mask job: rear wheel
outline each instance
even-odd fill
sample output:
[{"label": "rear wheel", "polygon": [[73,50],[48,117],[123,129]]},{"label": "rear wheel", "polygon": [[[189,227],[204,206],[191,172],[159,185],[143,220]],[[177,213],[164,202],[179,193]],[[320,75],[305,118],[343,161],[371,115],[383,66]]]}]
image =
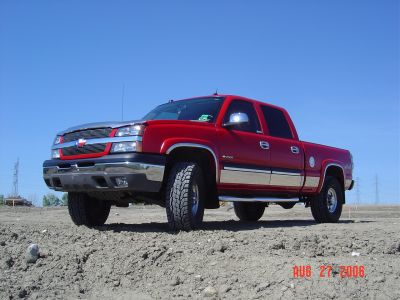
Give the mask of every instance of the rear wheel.
[{"label": "rear wheel", "polygon": [[169,175],[166,191],[166,206],[168,222],[170,229],[175,231],[182,230],[189,231],[198,227],[202,222],[204,214],[204,206],[205,188],[203,175],[201,167],[196,162],[178,162],[173,167]]},{"label": "rear wheel", "polygon": [[321,223],[333,223],[338,221],[341,215],[343,202],[343,189],[339,182],[336,178],[332,177],[327,177],[325,181],[324,185],[319,195],[311,199],[311,208],[312,214],[316,222]]},{"label": "rear wheel", "polygon": [[111,204],[109,201],[101,200],[89,197],[86,193],[68,193],[68,207],[69,213],[73,222],[77,225],[84,225],[89,227],[94,226],[98,226],[103,225],[106,221],[110,212]]},{"label": "rear wheel", "polygon": [[264,203],[244,202],[234,202],[234,210],[237,217],[242,221],[256,221],[260,219],[263,215],[265,209],[265,205]]}]

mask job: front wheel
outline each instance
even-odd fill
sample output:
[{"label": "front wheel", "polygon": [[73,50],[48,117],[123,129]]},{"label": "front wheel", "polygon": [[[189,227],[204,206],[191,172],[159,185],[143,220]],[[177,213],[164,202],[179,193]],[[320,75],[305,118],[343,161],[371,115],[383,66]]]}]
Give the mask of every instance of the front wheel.
[{"label": "front wheel", "polygon": [[168,224],[171,230],[177,231],[181,230],[188,231],[192,230],[198,227],[202,222],[204,214],[204,204],[205,190],[203,174],[200,166],[194,162],[178,162],[173,166],[168,179],[166,190],[166,205]]},{"label": "front wheel", "polygon": [[234,210],[237,217],[242,221],[257,221],[263,216],[265,208],[265,204],[263,203],[249,202],[234,202]]},{"label": "front wheel", "polygon": [[343,188],[342,187],[337,179],[333,177],[327,177],[325,181],[324,185],[319,195],[316,196],[311,199],[311,208],[312,214],[316,222],[321,223],[334,223],[338,221],[341,215],[344,196]]},{"label": "front wheel", "polygon": [[90,227],[103,225],[106,221],[109,215],[111,204],[109,201],[101,200],[89,197],[86,193],[73,193],[69,192],[68,195],[68,210],[72,220],[76,225],[84,225]]}]

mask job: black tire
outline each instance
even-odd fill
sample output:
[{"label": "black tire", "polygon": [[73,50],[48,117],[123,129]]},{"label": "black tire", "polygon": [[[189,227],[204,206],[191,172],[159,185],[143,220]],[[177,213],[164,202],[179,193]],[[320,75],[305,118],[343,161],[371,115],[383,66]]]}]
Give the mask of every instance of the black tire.
[{"label": "black tire", "polygon": [[282,202],[284,203],[278,203],[278,206],[279,204],[282,208],[287,209],[291,209],[295,206],[296,202],[291,202],[293,203],[289,202],[286,202],[288,203]]},{"label": "black tire", "polygon": [[234,210],[237,217],[242,221],[257,221],[263,216],[265,208],[265,204],[263,203],[247,202],[234,202]]},{"label": "black tire", "polygon": [[[171,169],[168,180],[166,190],[166,209],[169,228],[174,231],[184,230],[185,231],[189,231],[197,228],[202,223],[204,214],[205,188],[203,174],[201,167],[196,162],[178,162]],[[198,199],[197,204],[197,209],[193,208],[195,203],[194,198]]]},{"label": "black tire", "polygon": [[99,226],[103,225],[106,221],[108,217],[110,210],[111,206],[111,202],[97,199],[89,197],[86,193],[68,193],[68,210],[72,220],[76,225],[84,225],[90,227],[95,226]]},{"label": "black tire", "polygon": [[[314,218],[317,223],[337,223],[341,215],[344,197],[343,189],[337,178],[331,177],[326,177],[324,185],[320,193],[316,196],[311,199],[311,208],[312,214]],[[332,188],[335,193],[337,199],[336,203],[336,207],[330,205],[331,211],[328,207],[328,201],[329,196],[328,193]]]}]

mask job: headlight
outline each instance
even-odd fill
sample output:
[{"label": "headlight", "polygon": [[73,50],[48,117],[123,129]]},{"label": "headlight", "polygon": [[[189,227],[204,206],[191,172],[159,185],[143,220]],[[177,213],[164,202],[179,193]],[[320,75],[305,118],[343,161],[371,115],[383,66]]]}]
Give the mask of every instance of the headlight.
[{"label": "headlight", "polygon": [[62,141],[62,136],[56,136],[56,137],[53,144],[56,145],[61,143]]},{"label": "headlight", "polygon": [[128,126],[119,128],[116,133],[115,135],[116,137],[131,136],[136,136],[141,135],[143,134],[144,126],[145,125],[131,125],[133,126]]},{"label": "headlight", "polygon": [[51,158],[54,159],[60,158],[60,150],[58,149],[53,149],[55,150],[51,150]]},{"label": "headlight", "polygon": [[142,147],[141,142],[137,141],[132,141],[134,142],[125,142],[113,143],[111,150],[112,153],[135,152],[140,152],[142,151]]}]

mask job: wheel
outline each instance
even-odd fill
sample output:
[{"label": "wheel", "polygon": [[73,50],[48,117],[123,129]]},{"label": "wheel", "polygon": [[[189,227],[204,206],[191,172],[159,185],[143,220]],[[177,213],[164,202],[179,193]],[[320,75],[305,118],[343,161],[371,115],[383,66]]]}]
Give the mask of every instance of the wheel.
[{"label": "wheel", "polygon": [[205,188],[203,175],[201,167],[196,162],[178,162],[171,169],[168,180],[166,190],[166,205],[168,224],[170,229],[176,231],[182,230],[189,231],[198,227],[202,222],[204,214],[204,204]]},{"label": "wheel", "polygon": [[334,223],[338,221],[341,215],[343,202],[343,189],[339,182],[336,178],[332,177],[327,177],[325,181],[324,185],[320,193],[316,196],[311,199],[311,208],[312,214],[316,222],[321,223]]},{"label": "wheel", "polygon": [[111,202],[97,199],[89,197],[86,193],[68,193],[68,210],[72,220],[76,225],[84,225],[89,227],[94,226],[98,226],[103,225],[106,221],[108,217],[110,210],[111,206]]},{"label": "wheel", "polygon": [[278,203],[282,208],[286,209],[290,209],[294,207],[296,203],[297,202],[286,202],[288,203],[282,202],[284,203]]},{"label": "wheel", "polygon": [[265,204],[263,203],[247,202],[234,202],[234,210],[237,217],[242,221],[256,221],[260,219],[263,215],[265,208]]}]

